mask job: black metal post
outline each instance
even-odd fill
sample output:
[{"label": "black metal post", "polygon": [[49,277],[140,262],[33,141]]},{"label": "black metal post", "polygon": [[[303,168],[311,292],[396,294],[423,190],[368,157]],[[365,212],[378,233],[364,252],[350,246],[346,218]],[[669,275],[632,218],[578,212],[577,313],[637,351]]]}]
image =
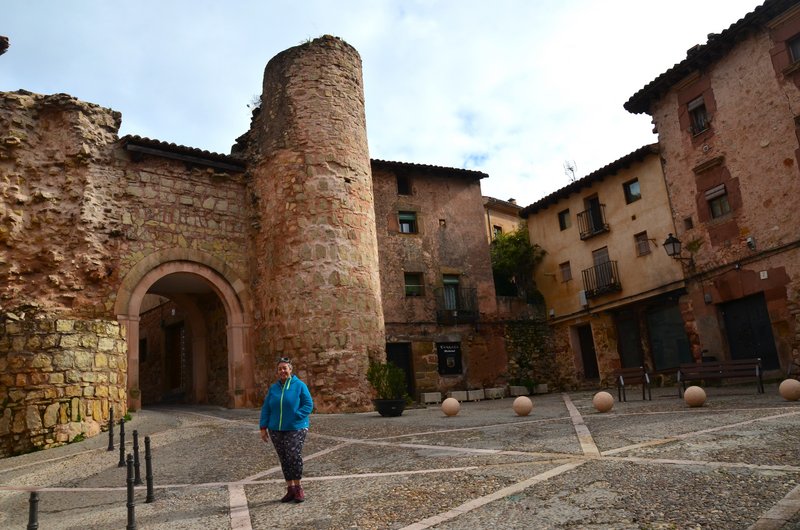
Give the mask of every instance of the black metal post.
[{"label": "black metal post", "polygon": [[109,411],[109,416],[108,439],[109,437],[108,444],[108,451],[114,451],[114,432],[113,434],[114,426],[114,420],[113,405]]},{"label": "black metal post", "polygon": [[138,437],[138,431],[133,429],[133,449],[134,475],[135,475],[134,482],[135,485],[139,485],[143,484],[141,477],[140,470],[139,446]]},{"label": "black metal post", "polygon": [[134,490],[133,456],[130,454],[127,455],[127,481],[126,479],[127,487],[127,523],[126,530],[136,530],[135,513]]},{"label": "black metal post", "polygon": [[124,418],[120,420],[120,438],[119,453],[120,457],[119,458],[118,467],[125,467],[125,441],[124,422]]},{"label": "black metal post", "polygon": [[146,435],[144,439],[145,447],[145,457],[146,479],[147,496],[145,502],[150,503],[154,501],[153,482],[152,462],[150,442],[150,437]]},{"label": "black metal post", "polygon": [[38,521],[38,504],[39,500],[38,496],[38,492],[34,491],[30,493],[29,504],[29,519],[27,527],[27,530],[38,530],[39,526]]}]

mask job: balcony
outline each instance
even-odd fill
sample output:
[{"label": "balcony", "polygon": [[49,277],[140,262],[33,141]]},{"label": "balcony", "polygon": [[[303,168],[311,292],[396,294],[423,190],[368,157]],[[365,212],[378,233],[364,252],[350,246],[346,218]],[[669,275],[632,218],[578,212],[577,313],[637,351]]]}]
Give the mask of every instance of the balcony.
[{"label": "balcony", "polygon": [[477,322],[479,314],[477,303],[477,296],[476,289],[472,288],[461,288],[446,286],[447,287],[435,289],[437,321],[438,324],[453,325]]},{"label": "balcony", "polygon": [[617,267],[617,261],[608,261],[582,271],[583,282],[586,293],[586,297],[590,298],[613,292],[617,292],[622,290]]},{"label": "balcony", "polygon": [[577,214],[581,240],[585,240],[599,234],[604,233],[609,231],[609,226],[606,221],[604,204],[600,204]]}]

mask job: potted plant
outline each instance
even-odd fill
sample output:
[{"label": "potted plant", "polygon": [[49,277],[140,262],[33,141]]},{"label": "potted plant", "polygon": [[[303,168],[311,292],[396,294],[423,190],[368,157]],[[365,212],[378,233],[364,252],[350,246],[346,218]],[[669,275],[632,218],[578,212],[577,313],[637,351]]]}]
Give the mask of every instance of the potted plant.
[{"label": "potted plant", "polygon": [[401,416],[406,404],[406,375],[403,370],[390,362],[380,363],[370,361],[367,377],[369,383],[375,389],[376,397],[372,402],[381,416]]}]

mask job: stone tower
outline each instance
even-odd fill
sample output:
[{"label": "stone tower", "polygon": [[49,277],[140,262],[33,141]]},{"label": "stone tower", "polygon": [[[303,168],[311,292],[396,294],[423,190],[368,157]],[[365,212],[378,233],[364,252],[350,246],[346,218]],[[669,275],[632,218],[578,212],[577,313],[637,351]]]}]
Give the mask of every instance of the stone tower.
[{"label": "stone tower", "polygon": [[261,107],[248,134],[250,168],[259,229],[255,233],[255,254],[258,350],[267,378],[274,377],[274,364],[280,356],[293,359],[296,373],[309,384],[318,412],[367,411],[371,405],[366,373],[369,358],[382,359],[385,347],[371,171],[367,140],[360,56],[354,48],[336,37],[324,36],[280,53],[269,62],[265,70]]}]

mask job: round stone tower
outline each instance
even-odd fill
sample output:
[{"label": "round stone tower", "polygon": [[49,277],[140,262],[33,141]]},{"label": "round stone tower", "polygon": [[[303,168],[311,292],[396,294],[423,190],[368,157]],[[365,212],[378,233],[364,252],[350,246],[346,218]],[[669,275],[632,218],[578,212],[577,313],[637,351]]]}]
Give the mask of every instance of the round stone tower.
[{"label": "round stone tower", "polygon": [[292,358],[296,373],[308,383],[319,412],[364,411],[371,406],[366,374],[369,358],[383,359],[385,346],[371,170],[367,141],[360,56],[354,48],[338,38],[325,36],[280,53],[269,62],[265,70],[261,108],[254,119],[248,138],[252,183],[259,220],[255,238],[257,281],[254,293],[259,305],[257,349],[270,383],[278,357]]}]

